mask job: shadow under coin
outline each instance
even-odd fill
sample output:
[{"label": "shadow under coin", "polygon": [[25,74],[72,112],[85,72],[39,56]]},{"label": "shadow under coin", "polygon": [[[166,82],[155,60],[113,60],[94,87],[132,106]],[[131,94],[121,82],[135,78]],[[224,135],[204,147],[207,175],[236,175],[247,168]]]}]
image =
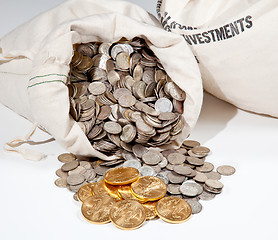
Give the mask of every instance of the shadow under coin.
[{"label": "shadow under coin", "polygon": [[193,139],[198,141],[204,144],[215,136],[224,129],[229,121],[235,116],[238,111],[236,107],[213,96],[206,92],[204,92],[204,96],[202,109],[199,118],[195,127],[188,139]]}]

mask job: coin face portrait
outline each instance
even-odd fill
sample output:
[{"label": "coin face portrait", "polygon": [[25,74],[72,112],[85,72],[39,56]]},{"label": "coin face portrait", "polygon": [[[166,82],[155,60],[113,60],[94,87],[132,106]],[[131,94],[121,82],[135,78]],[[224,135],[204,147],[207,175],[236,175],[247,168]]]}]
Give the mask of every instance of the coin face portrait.
[{"label": "coin face portrait", "polygon": [[109,196],[92,196],[88,198],[83,202],[81,209],[82,214],[86,220],[92,223],[98,224],[102,224],[110,222],[110,220],[109,213],[112,206],[116,201],[115,199]]},{"label": "coin face portrait", "polygon": [[189,204],[183,199],[176,197],[166,197],[160,200],[159,200],[156,207],[159,217],[163,219],[164,221],[172,223],[180,223],[185,221],[188,220],[192,213],[192,210]]},{"label": "coin face portrait", "polygon": [[113,205],[110,212],[111,221],[118,227],[124,229],[134,229],[139,227],[144,223],[146,219],[146,215],[144,207],[139,203],[135,200],[122,200],[124,201],[120,201]]},{"label": "coin face portrait", "polygon": [[79,189],[77,194],[79,201],[83,202],[88,198],[93,195],[93,189],[96,184],[97,183],[90,183],[86,184],[80,188]]},{"label": "coin face portrait", "polygon": [[166,194],[167,188],[166,184],[160,179],[152,176],[144,176],[139,178],[137,182],[132,183],[131,186],[132,191],[136,197],[143,199],[150,200],[148,201],[153,201],[157,200],[161,198]]}]

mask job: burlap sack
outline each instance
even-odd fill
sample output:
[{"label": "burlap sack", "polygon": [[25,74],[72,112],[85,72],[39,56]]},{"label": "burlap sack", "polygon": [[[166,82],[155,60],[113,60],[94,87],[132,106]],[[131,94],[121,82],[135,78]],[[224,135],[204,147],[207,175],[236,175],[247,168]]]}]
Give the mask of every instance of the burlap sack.
[{"label": "burlap sack", "polygon": [[84,156],[94,156],[106,160],[110,158],[95,150],[79,126],[69,114],[69,102],[68,89],[66,85],[70,62],[73,55],[73,44],[95,41],[114,42],[124,37],[131,39],[136,36],[144,38],[149,46],[161,61],[170,77],[186,92],[187,96],[184,105],[184,117],[187,125],[172,146],[178,146],[188,135],[195,124],[200,111],[202,100],[202,85],[199,70],[193,54],[180,36],[164,31],[157,20],[151,15],[141,8],[128,2],[107,0],[103,1],[95,0],[72,0],[64,3],[53,9],[38,16],[14,30],[1,39],[0,46],[0,102],[31,121],[52,135],[67,151]]},{"label": "burlap sack", "polygon": [[231,1],[221,0],[159,0],[157,7],[159,18],[166,30],[180,34],[184,37],[185,42],[191,47],[198,61],[203,80],[204,89],[221,99],[229,102],[243,109],[259,113],[266,114],[278,117],[278,82],[277,78],[278,72],[278,46],[276,42],[278,38],[278,1],[274,0],[263,1],[261,0],[235,0]]}]

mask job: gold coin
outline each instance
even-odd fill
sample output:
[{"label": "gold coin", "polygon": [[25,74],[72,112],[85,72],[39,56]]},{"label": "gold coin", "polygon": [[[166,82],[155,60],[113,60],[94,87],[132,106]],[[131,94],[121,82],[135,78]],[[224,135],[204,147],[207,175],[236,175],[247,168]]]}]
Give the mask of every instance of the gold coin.
[{"label": "gold coin", "polygon": [[86,184],[79,188],[77,195],[78,198],[80,202],[84,202],[87,198],[93,195],[93,188],[95,187],[96,183],[90,183]]},{"label": "gold coin", "polygon": [[82,214],[86,220],[90,222],[90,223],[99,224],[104,224],[110,222],[110,218],[109,213],[112,206],[116,201],[115,199],[107,195],[102,196],[98,196],[94,195],[86,199],[83,203],[81,209]]},{"label": "gold coin", "polygon": [[117,186],[112,185],[105,182],[102,183],[104,183],[104,187],[106,191],[107,191],[109,195],[115,198],[120,200],[122,199],[120,194],[119,194]]},{"label": "gold coin", "polygon": [[131,188],[132,192],[137,198],[144,199],[150,201],[154,201],[164,197],[167,191],[167,186],[161,179],[151,176],[144,176],[142,177],[141,177],[135,182],[131,184]]},{"label": "gold coin", "polygon": [[189,219],[192,214],[192,210],[190,205],[183,199],[176,197],[166,197],[164,198],[159,200],[156,206],[156,210],[159,217],[166,222],[171,223],[180,223],[184,222]]},{"label": "gold coin", "polygon": [[112,185],[125,185],[136,181],[139,177],[139,172],[137,169],[129,167],[122,167],[120,168],[116,168],[112,169],[105,173],[104,178],[105,182]]},{"label": "gold coin", "polygon": [[118,186],[118,191],[122,199],[127,200],[135,200],[139,202],[139,203],[143,203],[147,201],[145,200],[140,199],[133,195],[131,189],[131,185],[129,184],[127,185]]},{"label": "gold coin", "polygon": [[102,195],[110,196],[106,189],[104,185],[104,180],[100,180],[102,181],[97,182],[93,188],[93,194],[97,196],[104,196]]},{"label": "gold coin", "polygon": [[117,227],[124,230],[131,230],[139,228],[145,221],[146,219],[146,215],[144,207],[138,202],[135,200],[124,200],[118,202],[113,205],[110,211],[110,217],[113,224]]},{"label": "gold coin", "polygon": [[158,201],[151,201],[141,204],[145,207],[146,215],[146,219],[149,220],[156,218],[158,216],[157,213],[156,209],[156,205]]}]

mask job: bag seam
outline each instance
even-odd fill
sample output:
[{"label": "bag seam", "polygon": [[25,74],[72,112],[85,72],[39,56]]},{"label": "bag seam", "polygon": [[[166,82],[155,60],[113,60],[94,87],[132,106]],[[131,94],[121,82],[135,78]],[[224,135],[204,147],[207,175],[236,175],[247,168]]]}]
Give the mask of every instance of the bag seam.
[{"label": "bag seam", "polygon": [[39,78],[51,76],[58,76],[69,77],[67,75],[61,74],[48,74],[46,75],[42,75],[33,77],[28,80],[31,81],[37,78]]},{"label": "bag seam", "polygon": [[64,84],[65,86],[66,84],[64,81],[60,80],[50,80],[52,81],[47,81],[39,82],[29,86],[27,87],[29,88],[39,85],[46,83],[60,82]]}]

